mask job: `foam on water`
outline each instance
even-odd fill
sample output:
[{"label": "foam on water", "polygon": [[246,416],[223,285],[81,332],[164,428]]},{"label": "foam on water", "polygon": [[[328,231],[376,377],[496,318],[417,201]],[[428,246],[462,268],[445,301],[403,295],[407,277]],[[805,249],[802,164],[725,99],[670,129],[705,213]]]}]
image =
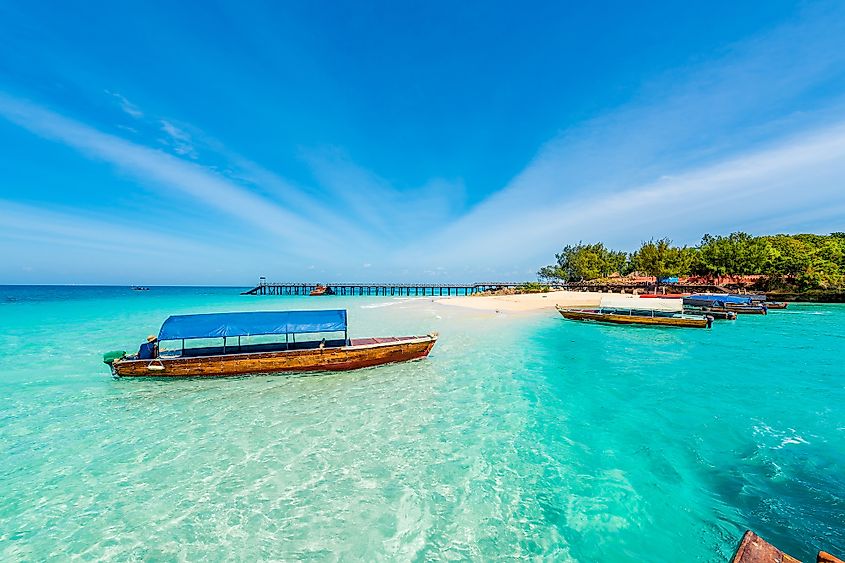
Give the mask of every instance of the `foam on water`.
[{"label": "foam on water", "polygon": [[[692,561],[725,561],[745,527],[753,528],[794,555],[807,558],[815,548],[845,552],[845,449],[842,332],[845,310],[842,306],[801,306],[715,325],[713,331],[611,327],[563,321],[555,312],[508,316],[441,306],[428,299],[240,297],[235,290],[177,288],[135,292],[117,288],[0,288],[4,332],[0,337],[0,557],[5,560],[77,556],[94,559],[474,559],[542,557],[558,560],[672,560],[680,553]],[[428,360],[338,374],[174,381],[112,380],[99,358],[106,349],[134,348],[170,314],[251,309],[298,309],[348,307],[352,336],[441,333],[439,342]]]}]

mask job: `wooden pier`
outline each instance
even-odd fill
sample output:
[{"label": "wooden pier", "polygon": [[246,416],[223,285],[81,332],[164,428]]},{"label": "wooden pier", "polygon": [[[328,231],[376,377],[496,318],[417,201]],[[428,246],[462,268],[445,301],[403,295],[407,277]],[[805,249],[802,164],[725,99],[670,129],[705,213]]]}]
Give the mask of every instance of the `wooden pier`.
[{"label": "wooden pier", "polygon": [[[401,296],[405,297],[422,296],[457,296],[472,295],[509,288],[516,288],[528,282],[483,282],[455,284],[409,283],[315,283],[268,282],[262,277],[258,285],[242,293],[242,295],[309,295],[311,291],[320,286],[329,288],[328,294],[347,296]],[[552,284],[553,289],[565,289],[571,291],[588,291],[606,293],[648,293],[658,289],[653,282],[626,282],[574,282],[563,284]],[[703,292],[728,293],[727,289],[720,286],[700,284],[661,284],[658,291],[669,293],[694,293]]]},{"label": "wooden pier", "polygon": [[406,297],[421,296],[458,296],[471,295],[487,291],[521,286],[525,282],[485,282],[465,284],[398,283],[394,284],[376,283],[280,283],[261,281],[258,285],[249,290],[242,292],[242,295],[309,295],[318,285],[330,289],[335,295],[350,296],[402,296]]}]

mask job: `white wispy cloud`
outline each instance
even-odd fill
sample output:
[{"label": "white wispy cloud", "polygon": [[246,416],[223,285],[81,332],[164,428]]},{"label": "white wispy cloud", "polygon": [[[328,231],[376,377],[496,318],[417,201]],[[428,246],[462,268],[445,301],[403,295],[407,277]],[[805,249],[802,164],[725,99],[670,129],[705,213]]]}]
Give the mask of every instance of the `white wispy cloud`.
[{"label": "white wispy cloud", "polygon": [[55,211],[0,199],[0,236],[19,238],[56,247],[88,248],[112,253],[121,257],[136,255],[159,258],[168,257],[175,252],[185,256],[194,255],[214,256],[220,253],[219,245],[201,244],[192,240],[161,234],[150,230],[127,226],[102,218],[82,215],[77,211]]},{"label": "white wispy cloud", "polygon": [[133,175],[144,184],[161,190],[165,193],[174,188],[188,196],[197,204],[215,209],[241,221],[250,226],[255,226],[290,244],[284,247],[285,253],[304,254],[314,250],[328,249],[334,241],[332,234],[222,176],[214,171],[165,153],[100,131],[33,104],[0,94],[0,115],[39,135],[68,145],[95,159],[106,161]]},{"label": "white wispy cloud", "polygon": [[338,200],[331,194],[319,188],[307,190],[274,172],[252,161],[230,151],[217,141],[210,142],[216,153],[223,155],[230,166],[230,176],[273,198],[298,215],[308,217],[312,223],[323,226],[348,245],[354,245],[358,252],[367,253],[378,253],[380,246],[378,237],[347,208],[338,205]]},{"label": "white wispy cloud", "polygon": [[139,107],[132,103],[125,97],[118,93],[107,90],[105,90],[106,93],[114,97],[118,102],[121,108],[126,114],[135,119],[140,119],[144,117],[144,114]]},{"label": "white wispy cloud", "polygon": [[365,225],[388,243],[388,249],[407,244],[423,235],[433,233],[446,225],[455,217],[465,198],[463,182],[436,178],[419,187],[407,189],[399,189],[380,176],[356,164],[338,149],[303,151],[303,156],[320,186],[333,201],[342,203],[358,224]]},{"label": "white wispy cloud", "polygon": [[215,281],[209,273],[221,264],[221,255],[226,256],[227,272],[217,275],[217,282],[244,283],[255,269],[250,269],[249,264],[261,264],[259,260],[242,259],[237,249],[215,240],[207,243],[190,238],[160,233],[142,226],[126,226],[122,215],[88,213],[78,209],[52,210],[0,199],[0,254],[4,258],[0,271],[7,283],[100,283],[107,281],[114,283],[211,283]]},{"label": "white wispy cloud", "polygon": [[[363,192],[361,184],[341,181],[343,189],[335,191],[337,184],[304,187],[257,163],[231,150],[222,142],[208,135],[197,127],[177,125],[170,119],[158,118],[150,122],[167,135],[160,141],[178,155],[198,160],[200,151],[213,156],[223,163],[226,177],[244,188],[268,197],[294,215],[323,228],[336,240],[341,240],[365,256],[378,255],[381,251],[380,239],[384,236],[369,222],[352,208],[337,205],[345,201],[339,194],[349,195],[353,190],[356,195],[355,200],[380,207],[379,211],[389,218],[397,215],[388,202],[395,200],[394,190],[389,187],[379,193]],[[407,209],[412,198],[402,198],[401,205]],[[354,165],[345,160],[342,165],[344,172]],[[355,175],[365,175],[370,173],[355,167]],[[438,183],[432,191],[437,192]],[[335,173],[332,178],[340,178]]]},{"label": "white wispy cloud", "polygon": [[[444,220],[442,213],[435,223],[424,210],[439,208],[437,193],[444,194],[449,186],[426,187],[426,196],[434,205],[420,206],[415,196],[399,197],[398,192],[385,183],[371,182],[368,173],[345,160],[338,165],[326,164],[320,169],[332,180],[306,190],[258,164],[232,154],[219,143],[200,138],[199,142],[225,161],[225,173],[179,157],[195,157],[197,138],[167,119],[156,119],[172,147],[185,142],[185,150],[174,155],[106,133],[38,105],[0,93],[0,115],[37,135],[75,148],[87,157],[108,162],[137,179],[140,184],[158,191],[162,198],[184,206],[186,216],[202,220],[196,209],[211,209],[240,221],[247,230],[257,229],[272,235],[274,239],[259,238],[256,245],[261,248],[275,248],[268,257],[268,265],[283,256],[308,257],[319,260],[320,266],[352,266],[397,250],[415,227],[429,231]],[[244,236],[242,253],[251,254],[250,243]],[[225,230],[216,236],[231,241],[233,233]],[[378,228],[378,213],[384,216],[384,231]],[[343,182],[344,172],[351,172],[351,182]],[[188,199],[174,200],[174,190]],[[176,221],[179,217],[169,209],[165,212]],[[357,199],[361,206],[347,205]],[[289,264],[297,268],[298,259]],[[369,213],[368,206],[372,207],[376,215]],[[205,222],[215,221],[211,216]]]},{"label": "white wispy cloud", "polygon": [[[845,33],[845,18],[831,15],[815,11],[804,20],[733,46],[721,58],[668,74],[645,85],[640,96],[626,105],[568,129],[541,147],[534,159],[510,183],[408,254],[472,265],[477,272],[487,263],[537,264],[548,260],[561,245],[580,240],[604,240],[629,249],[645,238],[668,235],[684,242],[693,242],[705,232],[719,232],[765,225],[770,231],[811,223],[807,218],[827,216],[845,202],[840,180],[843,173],[842,125],[845,121],[845,99],[834,96],[820,97],[818,91],[845,70],[845,51],[836,47]],[[820,100],[808,106],[806,99]]]},{"label": "white wispy cloud", "polygon": [[766,225],[768,232],[783,230],[785,225],[805,224],[824,219],[838,219],[841,225],[845,220],[845,192],[842,188],[842,179],[845,175],[845,125],[845,121],[835,126],[785,139],[775,146],[653,182],[602,195],[581,194],[573,198],[549,201],[513,215],[507,208],[492,207],[443,233],[430,248],[443,248],[438,257],[473,264],[477,267],[498,261],[504,256],[536,259],[538,248],[548,257],[563,243],[581,240],[602,240],[624,245],[644,239],[670,235],[680,242],[693,242],[704,232],[725,232],[749,228],[754,225]]},{"label": "white wispy cloud", "polygon": [[180,155],[187,156],[193,159],[197,158],[198,154],[192,140],[191,135],[168,120],[160,119],[161,130],[168,136],[166,143],[171,146],[176,153]]}]

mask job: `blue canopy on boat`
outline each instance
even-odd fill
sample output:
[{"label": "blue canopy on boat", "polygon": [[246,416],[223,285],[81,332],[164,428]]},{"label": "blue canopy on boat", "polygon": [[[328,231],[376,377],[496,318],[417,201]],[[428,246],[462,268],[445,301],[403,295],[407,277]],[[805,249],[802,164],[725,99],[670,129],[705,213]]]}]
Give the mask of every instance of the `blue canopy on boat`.
[{"label": "blue canopy on boat", "polygon": [[714,304],[721,306],[726,303],[737,304],[752,304],[752,298],[749,296],[745,296],[726,294],[695,294],[683,299],[685,304],[697,304],[701,303]]},{"label": "blue canopy on boat", "polygon": [[254,335],[311,333],[347,331],[347,310],[312,310],[310,311],[271,311],[199,314],[170,316],[163,324],[159,333],[159,340],[169,340],[247,336]]}]

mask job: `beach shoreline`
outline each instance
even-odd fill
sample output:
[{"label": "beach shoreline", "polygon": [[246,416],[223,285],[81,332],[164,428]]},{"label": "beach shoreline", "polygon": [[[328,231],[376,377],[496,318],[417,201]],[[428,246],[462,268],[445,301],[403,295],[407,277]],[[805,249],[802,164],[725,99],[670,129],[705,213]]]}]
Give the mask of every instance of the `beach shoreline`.
[{"label": "beach shoreline", "polygon": [[502,295],[478,295],[445,297],[434,299],[435,304],[485,311],[517,313],[528,313],[549,310],[554,310],[556,306],[568,307],[595,308],[612,300],[612,306],[623,307],[635,307],[666,309],[676,309],[680,307],[680,299],[643,299],[635,295],[616,294],[596,292],[567,291],[563,290],[544,293]]}]

